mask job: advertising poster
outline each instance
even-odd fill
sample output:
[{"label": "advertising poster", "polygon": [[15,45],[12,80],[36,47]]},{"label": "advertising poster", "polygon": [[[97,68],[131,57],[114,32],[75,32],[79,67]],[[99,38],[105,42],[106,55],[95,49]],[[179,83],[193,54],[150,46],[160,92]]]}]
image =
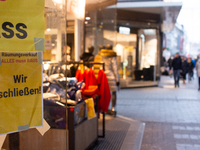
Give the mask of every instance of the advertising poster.
[{"label": "advertising poster", "polygon": [[11,0],[0,0],[0,51],[44,51],[44,41],[45,43],[44,34],[45,27],[44,16],[44,0],[19,0],[15,1]]},{"label": "advertising poster", "polygon": [[0,134],[10,133],[13,132],[25,130],[30,128],[42,126],[43,120],[43,112],[42,89],[42,52],[0,52],[0,71],[1,69],[0,76],[1,81],[0,88],[0,107],[1,105],[0,114]]}]

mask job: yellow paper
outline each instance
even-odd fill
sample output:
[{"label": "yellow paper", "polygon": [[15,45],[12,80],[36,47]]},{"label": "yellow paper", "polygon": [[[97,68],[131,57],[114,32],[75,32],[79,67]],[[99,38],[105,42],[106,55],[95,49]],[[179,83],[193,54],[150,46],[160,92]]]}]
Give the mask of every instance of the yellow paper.
[{"label": "yellow paper", "polygon": [[9,133],[11,132],[25,130],[31,127],[41,126],[43,117],[42,96],[42,52],[12,52],[0,52],[0,71],[1,69],[0,76],[1,81],[0,88],[0,107],[1,105],[0,114],[0,134]]},{"label": "yellow paper", "polygon": [[87,107],[87,113],[88,119],[90,119],[96,116],[94,107],[94,103],[93,98],[88,98],[90,99],[85,100]]},{"label": "yellow paper", "polygon": [[11,0],[7,0],[3,1],[0,1],[0,51],[44,51],[44,0],[19,0],[15,1]]}]

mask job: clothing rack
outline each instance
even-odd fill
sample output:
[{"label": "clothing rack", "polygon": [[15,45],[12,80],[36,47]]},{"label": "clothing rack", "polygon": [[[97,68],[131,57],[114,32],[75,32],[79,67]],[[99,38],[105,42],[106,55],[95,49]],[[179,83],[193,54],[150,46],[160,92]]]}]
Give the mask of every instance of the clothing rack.
[{"label": "clothing rack", "polygon": [[105,70],[105,63],[104,62],[100,63],[96,62],[82,62],[74,61],[70,61],[66,63],[66,65],[75,64],[79,65],[80,64],[85,65],[83,66],[91,65],[89,66],[96,65],[101,65],[104,67],[101,69]]},{"label": "clothing rack", "polygon": [[[103,66],[102,69],[105,70],[105,63],[103,62],[100,63],[96,62],[82,62],[74,61],[70,61],[66,63],[66,65],[75,64],[87,66],[88,64],[90,67],[94,65],[102,65]],[[102,126],[103,132],[102,130],[102,135],[98,135],[99,138],[105,138],[105,112],[101,112],[103,116],[102,120],[103,122]],[[98,106],[97,103],[96,105]],[[96,108],[98,108],[97,106]]]},{"label": "clothing rack", "polygon": [[[60,73],[64,74],[65,77],[71,77],[73,76],[71,70],[72,72],[71,68],[65,67],[67,68],[62,68],[62,66],[66,65],[67,67],[66,63],[62,62],[43,62],[43,73],[45,73],[49,76],[56,73],[58,74],[62,74]],[[45,68],[45,66],[46,64],[48,68]],[[75,68],[77,69],[76,66]]]},{"label": "clothing rack", "polygon": [[[48,70],[44,70],[44,71],[47,75],[51,75],[52,74],[54,69],[56,69],[53,67],[57,67],[56,70],[57,73],[62,73],[59,71],[61,71],[60,67],[63,65],[77,65],[76,68],[77,70],[79,65],[88,66],[92,67],[94,65],[102,65],[102,69],[105,70],[105,63],[103,62],[100,63],[96,62],[87,62],[73,61],[69,61],[65,63],[61,62],[56,62],[58,63],[54,62],[53,63],[51,62],[44,62],[44,64],[49,64],[50,68],[49,66]],[[102,121],[103,122],[102,126],[103,132],[102,130],[102,135],[98,135],[99,138],[104,138],[105,136],[105,112],[101,112],[103,116]],[[97,106],[96,108],[98,108]],[[66,90],[67,92],[67,89]]]},{"label": "clothing rack", "polygon": [[[46,61],[48,62],[43,62],[43,73],[45,73],[49,76],[56,73],[60,73],[60,70],[62,69],[60,69],[62,65],[62,63],[60,62],[50,62]],[[47,68],[45,68],[45,64],[46,65],[48,65],[46,67],[49,67]]]}]

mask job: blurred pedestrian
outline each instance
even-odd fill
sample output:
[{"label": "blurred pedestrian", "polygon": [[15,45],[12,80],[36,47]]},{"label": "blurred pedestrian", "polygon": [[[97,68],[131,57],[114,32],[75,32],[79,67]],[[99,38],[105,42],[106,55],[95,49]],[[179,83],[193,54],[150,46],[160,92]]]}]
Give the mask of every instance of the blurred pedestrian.
[{"label": "blurred pedestrian", "polygon": [[197,62],[200,56],[197,56],[197,59],[195,61]]},{"label": "blurred pedestrian", "polygon": [[[179,88],[179,80],[180,72],[182,72],[182,61],[179,55],[179,53],[176,53],[172,62],[172,65],[174,77],[174,84],[176,89],[177,85]],[[170,69],[171,71],[171,68]]]},{"label": "blurred pedestrian", "polygon": [[167,63],[168,62],[169,69],[169,73],[170,77],[172,77],[173,71],[171,70],[172,66],[173,56],[172,56],[168,59]]},{"label": "blurred pedestrian", "polygon": [[195,69],[196,66],[196,60],[195,59],[191,59]]},{"label": "blurred pedestrian", "polygon": [[182,62],[182,70],[181,74],[183,78],[183,84],[186,84],[186,75],[188,71],[188,67],[187,58],[183,56],[181,56]]},{"label": "blurred pedestrian", "polygon": [[105,72],[108,82],[110,90],[112,93],[112,107],[111,114],[115,116],[116,116],[116,112],[117,94],[118,89],[119,91],[120,83],[120,77],[118,71],[117,58],[117,54],[113,49],[112,45],[108,44],[107,44],[105,49],[99,48],[102,50],[99,53],[100,56],[101,54],[101,61],[105,63]]},{"label": "blurred pedestrian", "polygon": [[[196,60],[195,59],[191,59],[194,66],[193,71],[196,66]],[[194,70],[192,73],[192,77],[194,80]]]},{"label": "blurred pedestrian", "polygon": [[88,45],[88,52],[84,52],[80,57],[81,61],[82,59],[83,61],[88,68],[92,67],[91,66],[90,62],[93,62],[94,61],[94,57],[93,53],[94,51],[94,47],[90,45],[89,47]]},{"label": "blurred pedestrian", "polygon": [[188,58],[188,77],[189,81],[191,81],[193,74],[194,64],[192,63],[192,59],[190,58]]},{"label": "blurred pedestrian", "polygon": [[198,80],[199,84],[198,85],[198,90],[200,90],[200,59],[198,59],[196,63],[196,67]]}]

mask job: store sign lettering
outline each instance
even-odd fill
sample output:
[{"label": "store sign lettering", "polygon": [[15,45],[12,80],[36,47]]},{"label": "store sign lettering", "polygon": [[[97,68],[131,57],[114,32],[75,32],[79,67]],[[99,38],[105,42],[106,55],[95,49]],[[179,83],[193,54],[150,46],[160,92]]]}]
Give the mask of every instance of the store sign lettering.
[{"label": "store sign lettering", "polygon": [[44,11],[45,5],[44,7],[45,1],[43,0],[29,0],[31,1],[23,0],[6,0],[4,1],[0,0],[0,51],[18,51],[16,52],[23,51],[44,51],[45,47],[44,45],[45,41],[45,31],[45,24]]},{"label": "store sign lettering", "polygon": [[[3,30],[1,34],[0,33],[0,38],[4,37],[5,38],[10,39],[14,37],[15,36],[20,39],[25,39],[28,35],[25,29],[27,29],[27,26],[23,23],[18,23],[14,26],[11,22],[4,22],[2,25],[2,30]],[[15,33],[14,32],[14,28],[19,32]]]}]

